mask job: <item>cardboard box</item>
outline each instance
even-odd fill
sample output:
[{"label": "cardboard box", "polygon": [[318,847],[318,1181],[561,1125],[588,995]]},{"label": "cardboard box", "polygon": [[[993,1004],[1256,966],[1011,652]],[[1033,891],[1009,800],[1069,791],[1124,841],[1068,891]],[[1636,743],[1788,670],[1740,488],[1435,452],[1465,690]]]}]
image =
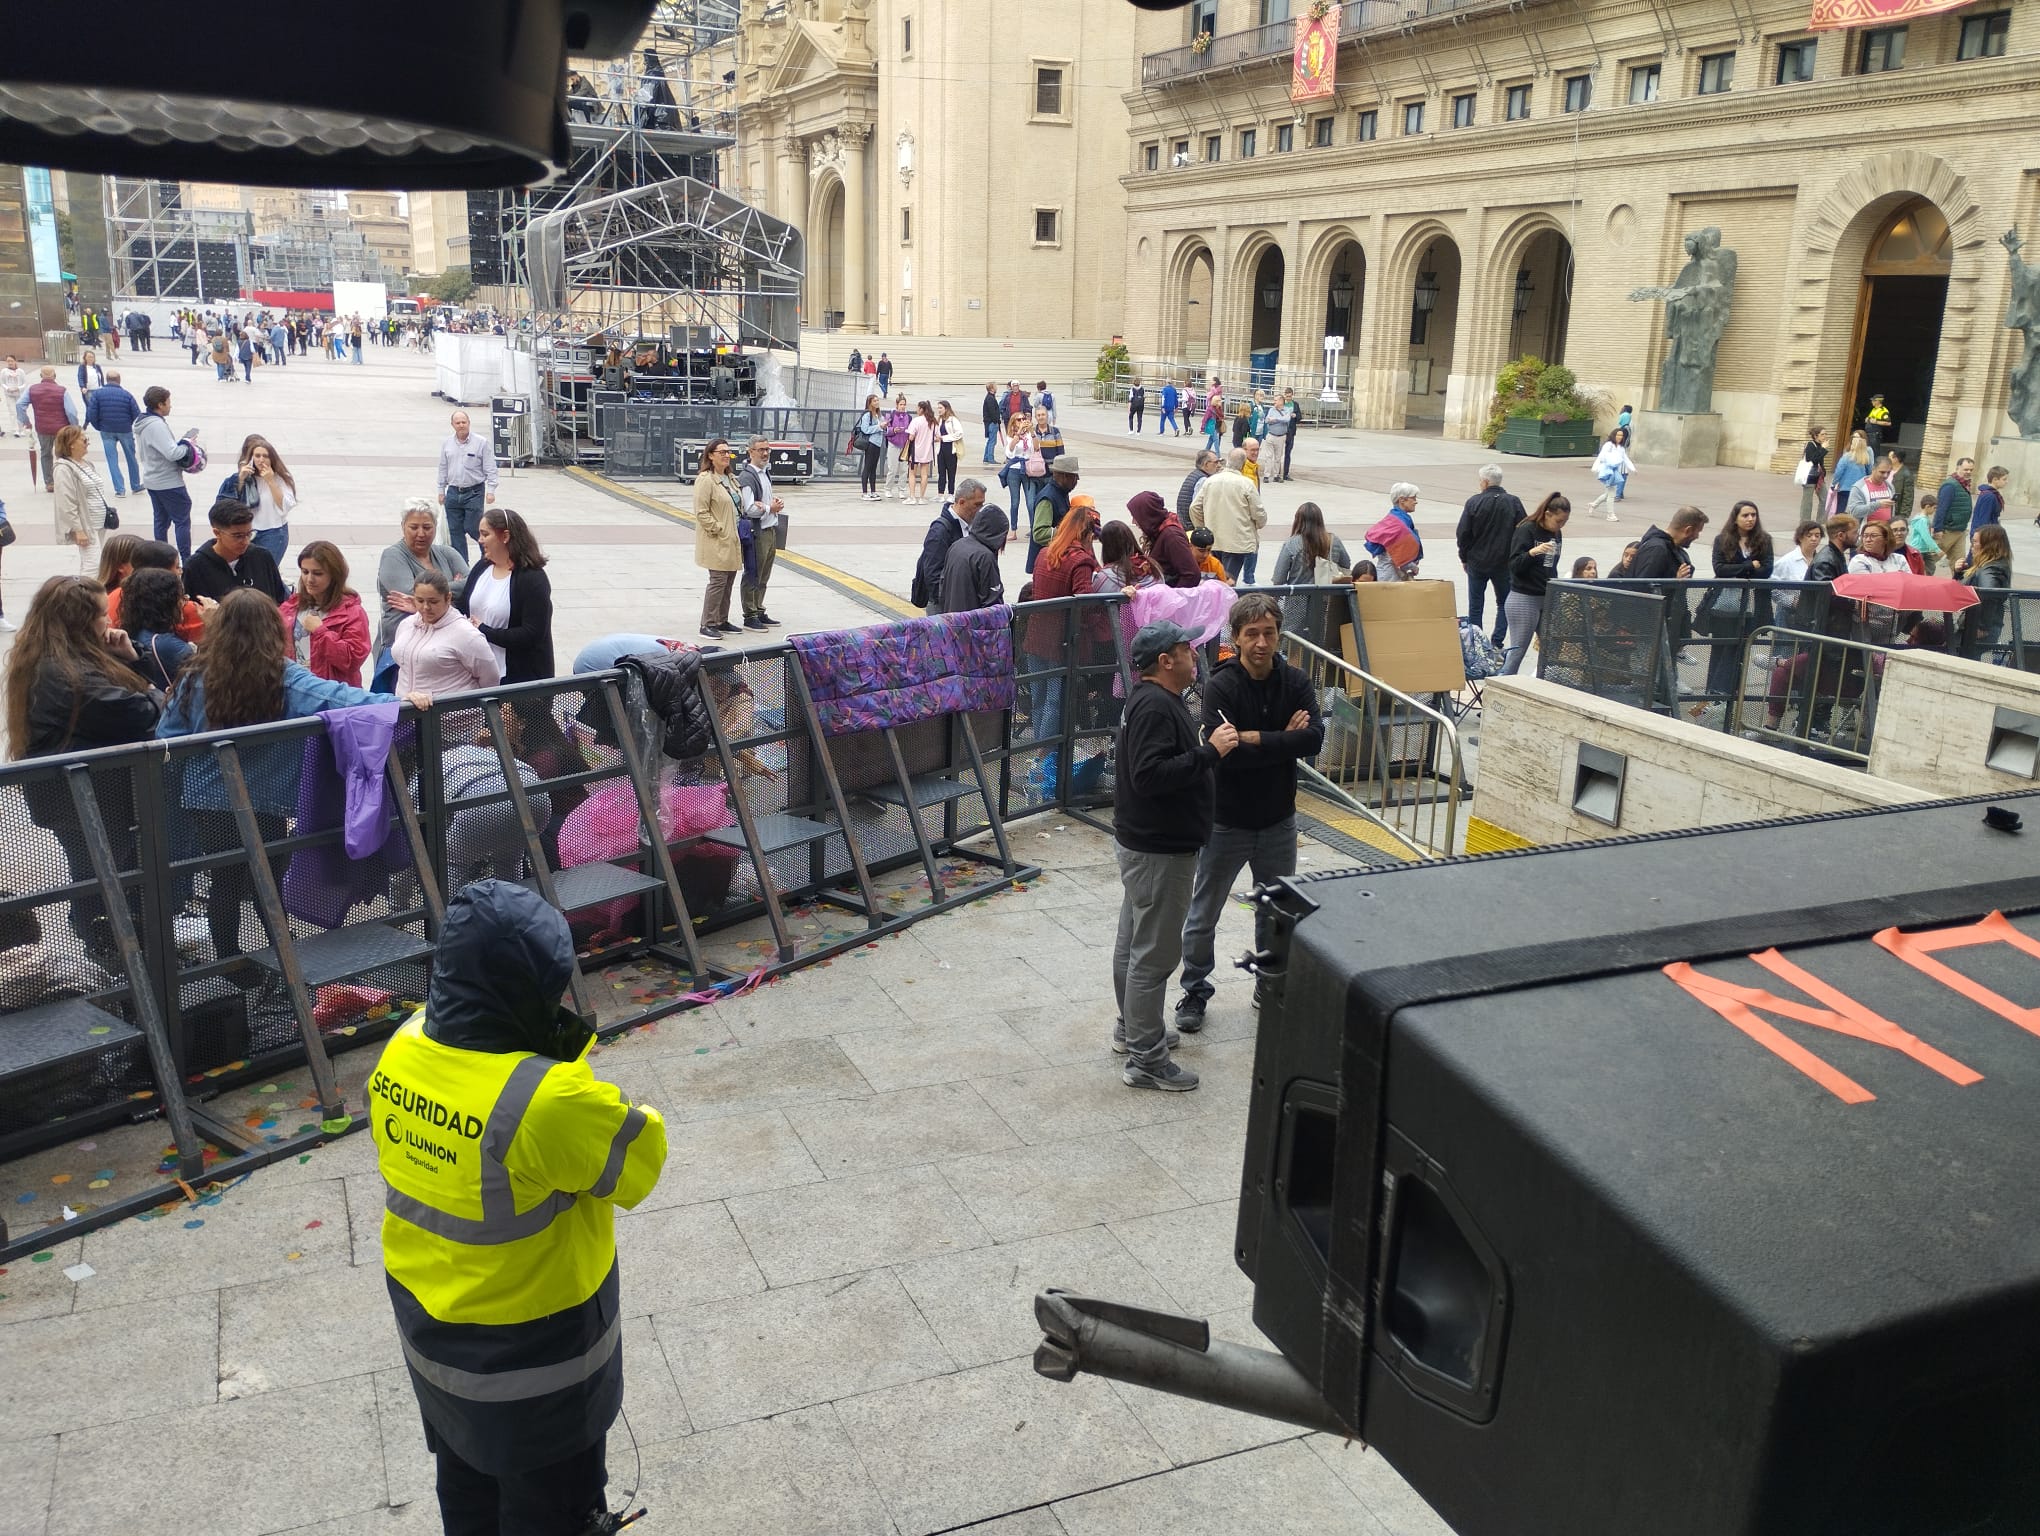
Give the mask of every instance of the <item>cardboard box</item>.
[{"label": "cardboard box", "polygon": [[1346,659],[1385,684],[1410,694],[1458,691],[1466,685],[1454,585],[1445,581],[1421,580],[1390,583],[1356,583],[1353,590],[1362,629],[1357,647],[1350,626],[1342,627],[1341,642]]}]

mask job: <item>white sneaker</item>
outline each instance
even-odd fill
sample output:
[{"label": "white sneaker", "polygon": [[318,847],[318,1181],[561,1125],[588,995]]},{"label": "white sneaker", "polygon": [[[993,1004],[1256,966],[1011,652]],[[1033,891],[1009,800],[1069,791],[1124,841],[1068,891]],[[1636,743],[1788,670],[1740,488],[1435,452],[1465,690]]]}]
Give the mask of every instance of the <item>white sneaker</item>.
[{"label": "white sneaker", "polygon": [[16,623],[3,615],[0,615],[0,632],[15,632],[18,628]]}]

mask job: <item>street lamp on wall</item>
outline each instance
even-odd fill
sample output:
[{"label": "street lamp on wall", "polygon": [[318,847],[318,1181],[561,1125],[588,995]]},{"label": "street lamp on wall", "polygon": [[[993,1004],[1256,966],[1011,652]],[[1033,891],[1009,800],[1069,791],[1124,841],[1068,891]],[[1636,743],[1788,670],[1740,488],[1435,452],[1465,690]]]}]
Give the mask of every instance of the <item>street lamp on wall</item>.
[{"label": "street lamp on wall", "polygon": [[1513,313],[1520,318],[1528,311],[1534,290],[1529,268],[1520,268],[1515,279],[1513,302]]},{"label": "street lamp on wall", "polygon": [[1276,283],[1267,283],[1262,286],[1260,295],[1263,307],[1272,310],[1276,309],[1280,306],[1282,290],[1280,285]]},{"label": "street lamp on wall", "polygon": [[1353,295],[1353,287],[1349,277],[1341,272],[1335,278],[1330,291],[1330,299],[1334,309],[1345,310],[1350,308]]},{"label": "street lamp on wall", "polygon": [[1417,277],[1414,292],[1414,304],[1418,313],[1428,314],[1434,311],[1439,297],[1440,291],[1435,272],[1423,271]]}]

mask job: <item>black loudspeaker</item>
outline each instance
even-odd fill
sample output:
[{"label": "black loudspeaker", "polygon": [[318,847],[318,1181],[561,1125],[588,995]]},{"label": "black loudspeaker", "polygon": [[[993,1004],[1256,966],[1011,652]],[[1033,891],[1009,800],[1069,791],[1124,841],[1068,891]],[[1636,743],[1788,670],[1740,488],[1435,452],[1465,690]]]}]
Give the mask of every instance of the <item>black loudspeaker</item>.
[{"label": "black loudspeaker", "polygon": [[[2040,984],[2040,833],[1987,826],[1984,801],[1963,802],[1289,880],[1261,895],[1256,955],[1264,982],[1236,1256],[1255,1283],[1254,1322],[1462,1536],[2003,1536],[2040,1531]],[[1993,801],[2034,819],[2040,794]]]},{"label": "black loudspeaker", "polygon": [[472,280],[479,287],[503,286],[507,281],[503,256],[501,195],[494,191],[471,191],[467,194],[469,267]]}]

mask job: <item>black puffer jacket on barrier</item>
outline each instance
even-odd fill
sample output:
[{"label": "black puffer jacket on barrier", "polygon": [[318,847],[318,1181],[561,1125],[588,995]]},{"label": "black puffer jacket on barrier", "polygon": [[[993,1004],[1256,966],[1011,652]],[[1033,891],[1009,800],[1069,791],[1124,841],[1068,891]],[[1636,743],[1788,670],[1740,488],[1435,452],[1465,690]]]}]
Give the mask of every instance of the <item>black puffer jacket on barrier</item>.
[{"label": "black puffer jacket on barrier", "polygon": [[693,650],[659,651],[622,657],[618,665],[639,677],[649,709],[664,725],[663,755],[676,760],[697,759],[712,750],[713,730],[700,675],[701,653]]}]

